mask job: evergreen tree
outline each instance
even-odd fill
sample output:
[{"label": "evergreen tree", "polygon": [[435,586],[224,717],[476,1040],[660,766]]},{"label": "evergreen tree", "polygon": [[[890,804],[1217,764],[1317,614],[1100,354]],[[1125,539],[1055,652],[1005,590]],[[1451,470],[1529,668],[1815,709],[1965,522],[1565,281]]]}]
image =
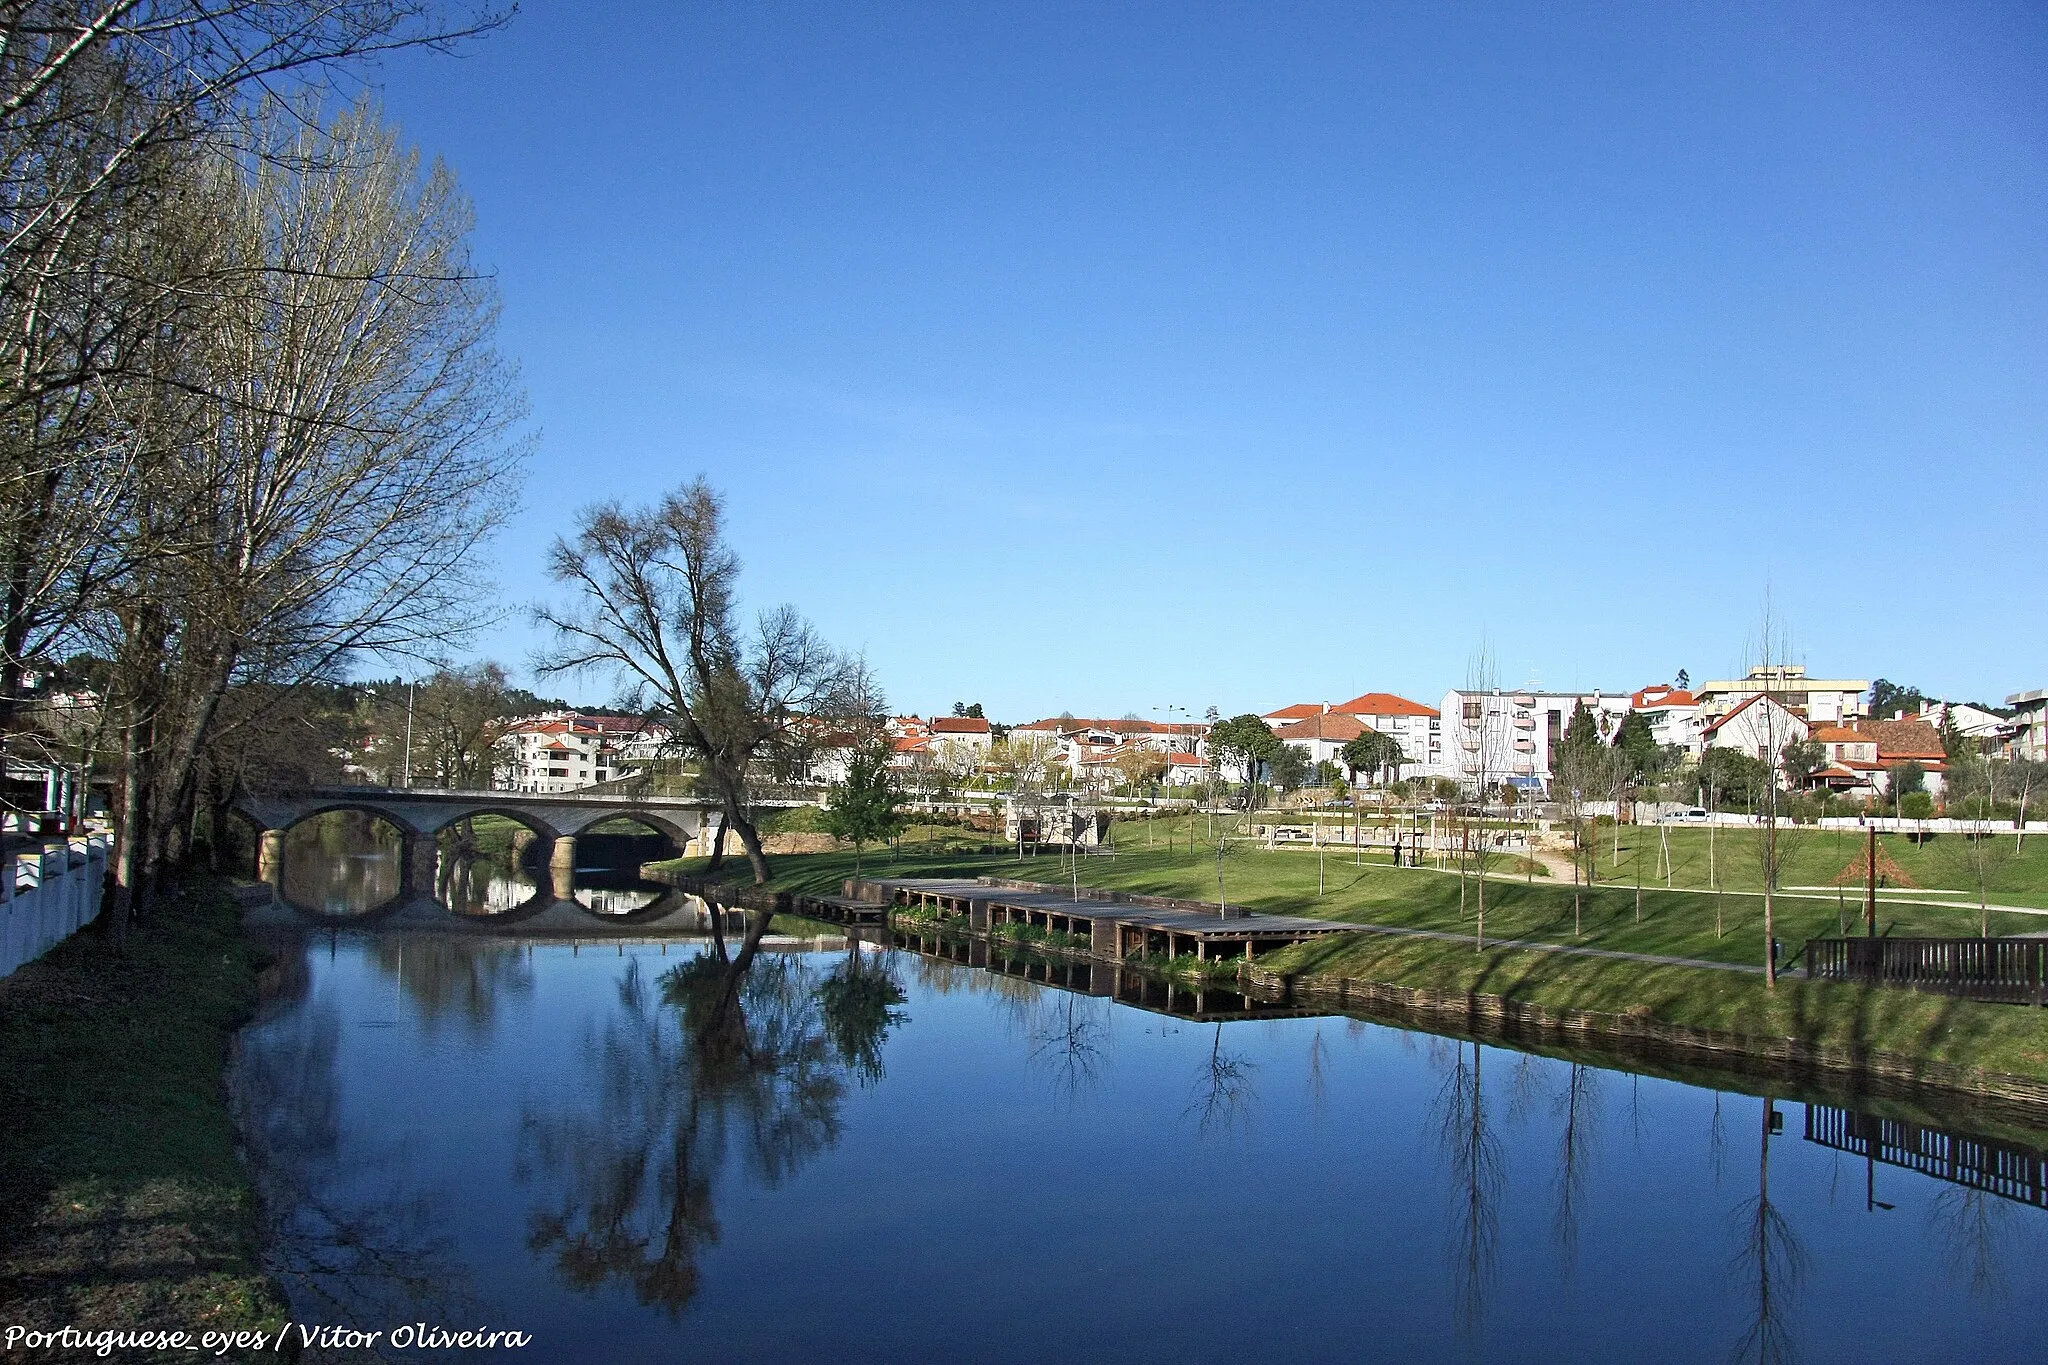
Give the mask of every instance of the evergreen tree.
[{"label": "evergreen tree", "polygon": [[855,844],[857,875],[866,842],[884,842],[900,833],[905,824],[899,810],[902,798],[893,785],[888,769],[888,749],[878,745],[859,750],[849,759],[845,780],[833,786],[828,796],[824,826],[836,838]]}]

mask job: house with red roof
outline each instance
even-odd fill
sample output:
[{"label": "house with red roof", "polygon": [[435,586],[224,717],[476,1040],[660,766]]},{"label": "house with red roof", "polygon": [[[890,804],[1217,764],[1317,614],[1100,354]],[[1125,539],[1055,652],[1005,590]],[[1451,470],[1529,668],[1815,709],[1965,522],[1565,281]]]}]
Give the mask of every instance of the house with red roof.
[{"label": "house with red roof", "polygon": [[[1406,756],[1405,775],[1430,777],[1454,775],[1445,761],[1440,713],[1437,709],[1388,692],[1368,692],[1341,703],[1297,703],[1262,716],[1280,737],[1308,750],[1312,761],[1342,761],[1331,754],[1366,728],[1393,736]],[[1333,738],[1340,731],[1349,732],[1343,740]],[[1326,722],[1327,716],[1341,718],[1336,723]]]},{"label": "house with red roof", "polygon": [[1824,725],[1813,728],[1812,739],[1823,746],[1828,762],[1814,774],[1813,783],[1842,794],[1882,796],[1889,795],[1892,768],[1911,761],[1923,769],[1925,788],[1938,795],[1945,785],[1947,758],[1939,733],[1929,722],[1917,719],[1884,721],[1861,720],[1850,726]]},{"label": "house with red roof", "polygon": [[1788,744],[1806,742],[1813,732],[1807,721],[1767,693],[1758,692],[1750,695],[1724,714],[1705,725],[1701,733],[1704,747],[1738,750],[1765,763],[1783,781],[1783,751]]},{"label": "house with red roof", "polygon": [[630,771],[626,762],[660,756],[668,741],[667,729],[638,717],[557,710],[514,722],[499,743],[502,761],[500,782],[515,791],[538,793],[569,792],[624,776]]}]

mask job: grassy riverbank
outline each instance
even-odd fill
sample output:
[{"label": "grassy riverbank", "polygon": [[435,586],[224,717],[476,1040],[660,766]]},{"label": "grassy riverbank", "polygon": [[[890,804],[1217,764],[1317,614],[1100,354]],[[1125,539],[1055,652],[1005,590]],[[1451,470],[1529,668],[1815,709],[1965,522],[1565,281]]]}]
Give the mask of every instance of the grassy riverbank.
[{"label": "grassy riverbank", "polygon": [[[1390,867],[1384,855],[1356,865],[1347,854],[1243,848],[1225,860],[1222,883],[1229,901],[1259,910],[1459,934],[1461,941],[1363,935],[1299,946],[1260,960],[1262,965],[1295,976],[1342,976],[1434,991],[1496,995],[1553,1010],[1644,1015],[1684,1027],[1782,1039],[1845,1055],[1875,1052],[2048,1082],[2048,1012],[1797,979],[1797,960],[1774,992],[1759,975],[1670,964],[1587,957],[1492,946],[1511,939],[1737,964],[1762,963],[1762,897],[1731,892],[1645,891],[1639,917],[1634,887],[1599,886],[1581,892],[1575,915],[1573,887],[1548,879],[1491,879],[1486,886],[1486,950],[1474,951],[1477,881],[1426,869]],[[1169,850],[1162,821],[1148,849],[1132,826],[1119,828],[1120,855],[1082,860],[1081,884],[1207,900],[1218,894],[1214,846],[1182,842]],[[925,854],[907,842],[895,857],[870,853],[864,863],[870,876],[994,875],[1064,883],[1069,877],[1057,856]],[[1777,934],[1795,954],[1807,938],[1837,934],[1841,914],[1855,926],[1853,898],[1838,906],[1833,896],[1778,900]],[[1879,925],[1895,934],[1964,935],[1976,932],[1975,911],[1936,906],[1885,905]],[[854,870],[850,852],[778,858],[776,887],[807,892],[834,891]],[[1993,914],[1993,933],[2032,932],[2048,927],[2038,917]]]},{"label": "grassy riverbank", "polygon": [[238,909],[223,882],[205,881],[137,927],[125,954],[113,954],[90,928],[0,984],[0,1321],[38,1326],[225,1328],[279,1325],[286,1315],[284,1302],[259,1268],[254,1194],[238,1156],[223,1074],[231,1036],[256,1007],[258,954],[241,933]]}]

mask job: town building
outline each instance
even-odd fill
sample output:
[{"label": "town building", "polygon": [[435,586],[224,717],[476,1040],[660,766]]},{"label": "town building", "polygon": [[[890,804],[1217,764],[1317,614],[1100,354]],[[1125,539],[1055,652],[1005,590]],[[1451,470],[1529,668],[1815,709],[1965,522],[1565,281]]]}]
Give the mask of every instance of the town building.
[{"label": "town building", "polygon": [[1549,793],[1563,740],[1572,716],[1582,702],[1588,709],[1602,742],[1611,743],[1632,704],[1631,694],[1619,691],[1559,692],[1496,689],[1485,693],[1454,688],[1445,694],[1439,710],[1445,735],[1447,760],[1442,774],[1468,788],[1505,784],[1534,793]]},{"label": "town building", "polygon": [[1947,761],[1941,737],[1931,724],[1919,718],[1885,721],[1863,720],[1852,726],[1814,726],[1810,738],[1824,748],[1827,763],[1812,775],[1812,784],[1845,795],[1886,796],[1891,791],[1891,769],[1909,761],[1922,767],[1925,790],[1938,796],[1945,788]]},{"label": "town building", "polygon": [[1696,695],[1687,690],[1666,683],[1643,688],[1630,696],[1630,708],[1643,715],[1650,728],[1651,735],[1659,746],[1675,747],[1696,758],[1703,750],[1701,707]]},{"label": "town building", "polygon": [[1789,744],[1806,742],[1813,732],[1807,721],[1767,692],[1754,692],[1732,709],[1703,727],[1701,736],[1706,747],[1736,750],[1765,763],[1782,782],[1784,749]]},{"label": "town building", "polygon": [[2034,762],[2048,761],[2048,687],[2015,693],[2006,697],[2006,705],[2015,711],[2010,719],[2011,735],[2009,751],[2013,757]]},{"label": "town building", "polygon": [[1699,717],[1705,726],[1720,721],[1753,696],[1768,694],[1786,710],[1808,724],[1849,724],[1866,714],[1865,697],[1871,683],[1866,679],[1822,679],[1809,677],[1803,665],[1772,665],[1751,667],[1742,679],[1709,681],[1690,689],[1699,704]]},{"label": "town building", "polygon": [[624,776],[625,753],[630,748],[643,749],[652,742],[659,751],[653,728],[638,717],[556,711],[514,722],[500,741],[499,786],[515,791],[542,794],[569,792]]},{"label": "town building", "polygon": [[1399,743],[1405,757],[1400,769],[1400,777],[1454,777],[1456,768],[1445,760],[1443,729],[1438,709],[1386,692],[1369,692],[1340,703],[1297,703],[1262,716],[1279,737],[1308,751],[1311,762],[1343,761],[1336,751],[1367,728],[1391,736]]}]

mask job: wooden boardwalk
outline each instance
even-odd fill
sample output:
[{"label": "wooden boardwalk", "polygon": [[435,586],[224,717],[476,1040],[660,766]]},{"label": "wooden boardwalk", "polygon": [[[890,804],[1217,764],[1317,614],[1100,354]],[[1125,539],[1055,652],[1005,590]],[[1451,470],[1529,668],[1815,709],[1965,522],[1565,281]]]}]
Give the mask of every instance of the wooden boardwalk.
[{"label": "wooden boardwalk", "polygon": [[1096,960],[1045,957],[1034,954],[1005,952],[1003,944],[986,939],[900,928],[889,931],[889,945],[924,956],[1077,994],[1109,999],[1147,1012],[1195,1022],[1328,1016],[1336,1011],[1285,1001],[1266,1001],[1227,985],[1202,982],[1181,982]]},{"label": "wooden boardwalk", "polygon": [[1223,906],[1082,888],[1081,894],[1045,884],[989,878],[975,880],[910,878],[863,880],[846,884],[847,898],[887,906],[918,907],[980,935],[1006,924],[1022,924],[1088,939],[1090,954],[1117,963],[1136,956],[1176,956],[1190,953],[1201,959],[1229,957],[1247,959],[1293,943],[1358,931],[1356,926],[1327,920],[1263,914],[1238,906]]}]

